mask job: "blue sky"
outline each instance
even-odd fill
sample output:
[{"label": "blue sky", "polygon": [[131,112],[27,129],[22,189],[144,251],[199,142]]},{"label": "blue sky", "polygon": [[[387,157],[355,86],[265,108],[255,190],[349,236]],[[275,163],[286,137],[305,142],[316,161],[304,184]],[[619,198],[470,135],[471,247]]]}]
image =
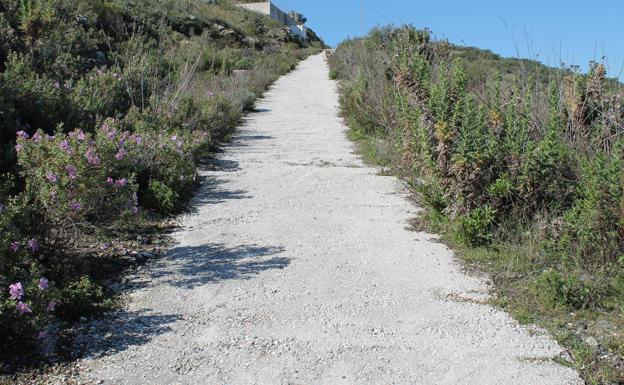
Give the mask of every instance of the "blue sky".
[{"label": "blue sky", "polygon": [[[624,67],[624,21],[624,0],[605,0],[600,2],[573,0],[497,0],[365,0],[365,24],[367,30],[376,25],[411,23],[418,27],[429,27],[437,38],[444,38],[454,43],[488,49],[505,56],[536,58],[547,64],[556,66],[562,61],[568,64],[577,64],[585,68],[590,60],[601,61],[603,56],[610,76],[617,77]],[[361,0],[276,0],[277,4],[289,9],[296,9],[307,16],[309,26],[316,30],[329,44],[334,45],[348,37],[361,35]]]}]

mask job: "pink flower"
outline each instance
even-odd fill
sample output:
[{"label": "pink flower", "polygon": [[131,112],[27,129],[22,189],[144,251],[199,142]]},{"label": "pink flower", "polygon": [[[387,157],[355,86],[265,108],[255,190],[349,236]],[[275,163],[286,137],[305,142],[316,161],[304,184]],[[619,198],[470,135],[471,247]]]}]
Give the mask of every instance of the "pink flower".
[{"label": "pink flower", "polygon": [[102,131],[107,132],[109,129],[109,125],[107,123],[103,123],[100,128]]},{"label": "pink flower", "polygon": [[12,241],[10,245],[10,249],[14,252],[17,252],[19,250],[20,246],[18,242],[16,241]]},{"label": "pink flower", "polygon": [[115,181],[115,186],[118,187],[124,187],[127,183],[128,182],[126,178],[122,178]]},{"label": "pink flower", "polygon": [[120,149],[115,156],[115,158],[119,161],[123,160],[126,155],[127,155],[127,151],[124,149]]},{"label": "pink flower", "polygon": [[24,303],[20,301],[17,305],[16,308],[20,314],[24,315],[24,314],[28,313],[32,313],[32,311],[28,304]]},{"label": "pink flower", "polygon": [[106,183],[109,185],[113,185],[115,182],[112,177],[109,176],[106,180]]},{"label": "pink flower", "polygon": [[77,170],[75,166],[71,165],[67,165],[66,168],[68,175],[71,179],[76,179],[77,175]]},{"label": "pink flower", "polygon": [[24,294],[23,286],[22,286],[21,282],[16,282],[18,283],[11,284],[9,287],[10,298],[14,300],[20,300]]},{"label": "pink flower", "polygon": [[70,205],[69,205],[72,210],[76,211],[80,211],[82,208],[82,207],[81,203],[77,202],[73,201],[75,202],[71,202]]},{"label": "pink flower", "polygon": [[33,135],[32,139],[33,141],[39,143],[37,142],[41,142],[43,138],[41,134],[38,132],[37,132]]},{"label": "pink flower", "polygon": [[52,173],[48,173],[46,176],[49,182],[53,183],[57,183],[58,179],[57,175],[56,175]]},{"label": "pink flower", "polygon": [[[70,154],[72,153],[72,149],[68,141],[67,140],[63,140],[60,144],[59,142],[59,148],[68,154]],[[70,135],[71,137],[71,134]]]},{"label": "pink flower", "polygon": [[46,311],[51,312],[55,310],[56,303],[53,300],[51,303],[50,301],[46,307]]},{"label": "pink flower", "polygon": [[32,251],[35,252],[39,249],[39,245],[37,240],[36,239],[32,239],[28,241],[28,244]]},{"label": "pink flower", "polygon": [[15,148],[16,152],[20,153],[19,152],[21,151],[22,147],[22,145],[18,143],[18,144],[15,145]]},{"label": "pink flower", "polygon": [[45,278],[41,278],[39,281],[38,286],[40,290],[44,291],[48,289],[49,287],[49,280]]}]

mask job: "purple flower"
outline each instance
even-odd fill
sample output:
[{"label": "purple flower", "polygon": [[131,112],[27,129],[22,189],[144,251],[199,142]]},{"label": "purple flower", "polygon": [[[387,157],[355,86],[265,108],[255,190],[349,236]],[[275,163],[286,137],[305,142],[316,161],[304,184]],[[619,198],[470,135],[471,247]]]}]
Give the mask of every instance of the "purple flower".
[{"label": "purple flower", "polygon": [[38,132],[37,132],[33,135],[32,139],[33,141],[39,143],[37,142],[41,142],[43,138],[41,134]]},{"label": "purple flower", "polygon": [[55,198],[57,194],[56,190],[52,190],[50,193],[50,196],[53,198]]},{"label": "purple flower", "polygon": [[22,130],[18,131],[17,131],[16,135],[18,136],[16,137],[20,137],[24,139],[29,139],[29,134]]},{"label": "purple flower", "polygon": [[175,141],[173,142],[177,141],[177,135],[173,135],[172,137],[171,135],[171,141]]},{"label": "purple flower", "polygon": [[28,241],[28,244],[32,251],[34,252],[38,251],[39,247],[38,241],[36,239],[32,239]]},{"label": "purple flower", "polygon": [[57,81],[56,80],[53,84],[53,87],[59,89],[60,87],[60,83]]},{"label": "purple flower", "polygon": [[48,173],[46,176],[49,182],[53,183],[57,183],[58,179],[58,176],[53,173]]},{"label": "purple flower", "polygon": [[22,147],[22,145],[18,143],[18,144],[15,145],[15,148],[16,152],[20,153],[19,152],[21,151]]},{"label": "purple flower", "polygon": [[45,278],[41,278],[39,281],[38,286],[40,290],[44,291],[48,289],[49,287],[49,280]]},{"label": "purple flower", "polygon": [[104,250],[108,250],[110,248],[110,244],[108,243],[104,243],[103,245],[102,243],[101,249]]},{"label": "purple flower", "polygon": [[71,165],[67,165],[66,168],[68,175],[71,179],[75,179],[77,176],[77,170],[75,166]]},{"label": "purple flower", "polygon": [[45,339],[47,337],[48,333],[46,330],[41,330],[43,331],[39,331],[37,335],[38,339]]},{"label": "purple flower", "polygon": [[32,313],[32,311],[29,306],[29,305],[20,301],[17,305],[16,308],[20,314],[24,315],[24,314],[28,313]]},{"label": "purple flower", "polygon": [[73,201],[75,202],[71,202],[70,205],[69,205],[72,210],[76,211],[80,211],[82,208],[82,207],[81,203],[77,202]]},{"label": "purple flower", "polygon": [[12,241],[10,245],[10,249],[14,252],[17,252],[19,250],[20,246],[18,242],[16,241]]},{"label": "purple flower", "polygon": [[4,212],[6,209],[4,204],[0,203],[0,214],[4,213]]},{"label": "purple flower", "polygon": [[80,141],[84,141],[85,137],[85,133],[81,130],[79,130],[77,136],[78,140]]},{"label": "purple flower", "polygon": [[109,125],[107,123],[103,123],[100,128],[102,131],[107,132],[108,132],[109,128]]},{"label": "purple flower", "polygon": [[53,300],[51,303],[50,301],[46,307],[46,311],[51,312],[55,310],[56,303]]},{"label": "purple flower", "polygon": [[53,141],[55,138],[55,136],[51,136],[47,134],[46,133],[45,137],[47,141]]},{"label": "purple flower", "polygon": [[68,141],[67,140],[63,140],[60,144],[59,142],[59,148],[68,154],[70,154],[72,153],[72,149]]},{"label": "purple flower", "polygon": [[16,282],[18,283],[11,284],[9,287],[10,298],[14,300],[20,300],[24,294],[23,286],[22,286],[21,282]]},{"label": "purple flower", "polygon": [[134,134],[129,138],[134,141],[135,144],[140,145],[142,142],[142,137]]},{"label": "purple flower", "polygon": [[98,166],[100,163],[100,159],[94,151],[94,149],[93,148],[89,148],[86,154],[87,160],[88,158],[88,163],[92,166]]},{"label": "purple flower", "polygon": [[127,155],[127,151],[124,149],[120,149],[115,156],[115,158],[119,161],[123,160],[126,155]]},{"label": "purple flower", "polygon": [[116,136],[116,132],[113,130],[109,132],[107,132],[107,136],[109,140],[113,140]]},{"label": "purple flower", "polygon": [[108,185],[112,185],[116,183],[115,182],[112,177],[109,176],[106,180],[106,182]]},{"label": "purple flower", "polygon": [[118,187],[124,187],[127,183],[128,182],[126,178],[122,178],[115,181],[115,186]]}]

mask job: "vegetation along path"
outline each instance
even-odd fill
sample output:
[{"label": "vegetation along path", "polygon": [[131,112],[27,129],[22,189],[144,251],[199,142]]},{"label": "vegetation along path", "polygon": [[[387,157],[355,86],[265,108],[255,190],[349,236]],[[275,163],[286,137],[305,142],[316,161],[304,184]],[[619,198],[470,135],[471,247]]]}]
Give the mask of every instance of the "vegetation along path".
[{"label": "vegetation along path", "polygon": [[[94,327],[103,333],[89,343],[103,345],[86,358],[79,383],[141,384],[581,384],[575,371],[557,363],[563,350],[544,333],[520,326],[503,312],[483,303],[488,289],[485,279],[464,275],[448,248],[428,234],[410,231],[406,223],[418,213],[395,177],[380,176],[377,169],[363,165],[345,136],[345,127],[338,116],[336,83],[330,80],[323,54],[308,58],[293,72],[278,81],[221,156],[214,170],[204,172],[207,179],[175,238],[177,245],[162,259],[131,279],[127,309],[116,324]],[[106,334],[106,327],[116,329]]]}]

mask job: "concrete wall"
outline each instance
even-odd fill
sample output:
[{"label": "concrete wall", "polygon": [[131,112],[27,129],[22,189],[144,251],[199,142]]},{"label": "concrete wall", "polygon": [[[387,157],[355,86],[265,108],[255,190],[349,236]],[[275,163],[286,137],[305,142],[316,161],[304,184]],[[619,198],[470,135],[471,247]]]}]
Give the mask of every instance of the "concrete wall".
[{"label": "concrete wall", "polygon": [[239,6],[246,9],[266,15],[272,17],[271,13],[271,9],[272,5],[270,2],[259,2],[257,3],[244,3],[236,4]]},{"label": "concrete wall", "polygon": [[254,3],[239,3],[238,6],[256,12],[269,16],[270,18],[290,27],[291,32],[296,36],[305,39],[307,38],[307,30],[305,26],[298,23],[291,17],[271,2],[258,2]]}]

